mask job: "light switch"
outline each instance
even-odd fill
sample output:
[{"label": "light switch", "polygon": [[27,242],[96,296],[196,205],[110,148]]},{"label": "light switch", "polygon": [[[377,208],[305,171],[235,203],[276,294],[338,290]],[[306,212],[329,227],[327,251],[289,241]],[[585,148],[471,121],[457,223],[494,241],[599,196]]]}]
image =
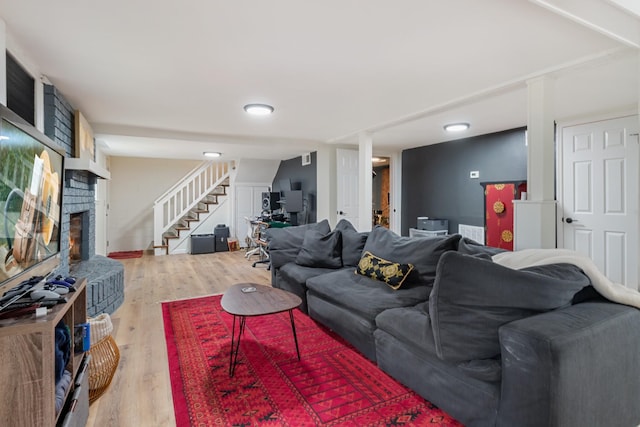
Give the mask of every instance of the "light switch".
[{"label": "light switch", "polygon": [[469,177],[473,179],[475,179],[479,178],[480,174],[479,175],[479,171],[470,171],[470,173]]}]

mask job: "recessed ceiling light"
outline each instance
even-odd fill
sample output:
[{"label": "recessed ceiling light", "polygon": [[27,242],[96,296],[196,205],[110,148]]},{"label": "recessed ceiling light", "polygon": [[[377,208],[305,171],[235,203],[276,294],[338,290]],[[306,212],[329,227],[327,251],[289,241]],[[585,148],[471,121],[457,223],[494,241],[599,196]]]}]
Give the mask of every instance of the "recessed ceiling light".
[{"label": "recessed ceiling light", "polygon": [[203,154],[205,157],[216,158],[220,157],[222,154],[219,152],[203,152]]},{"label": "recessed ceiling light", "polygon": [[245,111],[249,114],[254,115],[268,115],[272,113],[273,113],[274,109],[271,105],[263,104],[248,104],[243,107]]},{"label": "recessed ceiling light", "polygon": [[460,132],[469,129],[470,125],[469,123],[452,123],[444,126],[445,131],[450,132]]}]

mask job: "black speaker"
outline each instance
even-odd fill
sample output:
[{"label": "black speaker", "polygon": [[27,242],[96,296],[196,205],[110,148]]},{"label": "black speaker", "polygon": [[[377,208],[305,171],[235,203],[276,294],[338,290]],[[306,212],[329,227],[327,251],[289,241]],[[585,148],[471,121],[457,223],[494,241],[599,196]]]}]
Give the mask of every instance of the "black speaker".
[{"label": "black speaker", "polygon": [[280,193],[276,192],[262,192],[262,210],[267,210],[271,211],[275,210],[280,209],[280,204],[278,203],[280,199]]}]

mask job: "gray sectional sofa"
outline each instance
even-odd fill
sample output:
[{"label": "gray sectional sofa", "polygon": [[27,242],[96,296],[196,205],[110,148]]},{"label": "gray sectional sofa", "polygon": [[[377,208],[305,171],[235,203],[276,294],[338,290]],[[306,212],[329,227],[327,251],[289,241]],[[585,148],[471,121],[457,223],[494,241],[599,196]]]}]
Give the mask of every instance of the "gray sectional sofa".
[{"label": "gray sectional sofa", "polygon": [[592,287],[589,279],[578,267],[568,264],[554,264],[515,270],[493,263],[490,257],[498,251],[456,235],[427,238],[403,238],[379,226],[369,233],[359,233],[347,221],[341,221],[333,231],[326,220],[316,224],[269,230],[269,246],[273,286],[293,292],[303,299],[302,311],[343,337],[386,372],[468,426],[636,426],[640,424],[640,309],[605,301]]}]

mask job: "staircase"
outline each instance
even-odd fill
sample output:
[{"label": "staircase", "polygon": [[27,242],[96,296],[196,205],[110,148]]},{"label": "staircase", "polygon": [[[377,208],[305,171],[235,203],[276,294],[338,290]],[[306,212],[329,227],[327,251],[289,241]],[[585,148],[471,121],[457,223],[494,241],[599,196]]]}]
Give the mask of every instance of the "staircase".
[{"label": "staircase", "polygon": [[204,220],[218,209],[226,196],[229,185],[230,172],[234,167],[234,162],[220,162],[208,161],[203,163],[188,174],[154,202],[154,240],[153,244],[155,255],[171,254],[173,249],[186,240],[197,227],[200,222]]}]

